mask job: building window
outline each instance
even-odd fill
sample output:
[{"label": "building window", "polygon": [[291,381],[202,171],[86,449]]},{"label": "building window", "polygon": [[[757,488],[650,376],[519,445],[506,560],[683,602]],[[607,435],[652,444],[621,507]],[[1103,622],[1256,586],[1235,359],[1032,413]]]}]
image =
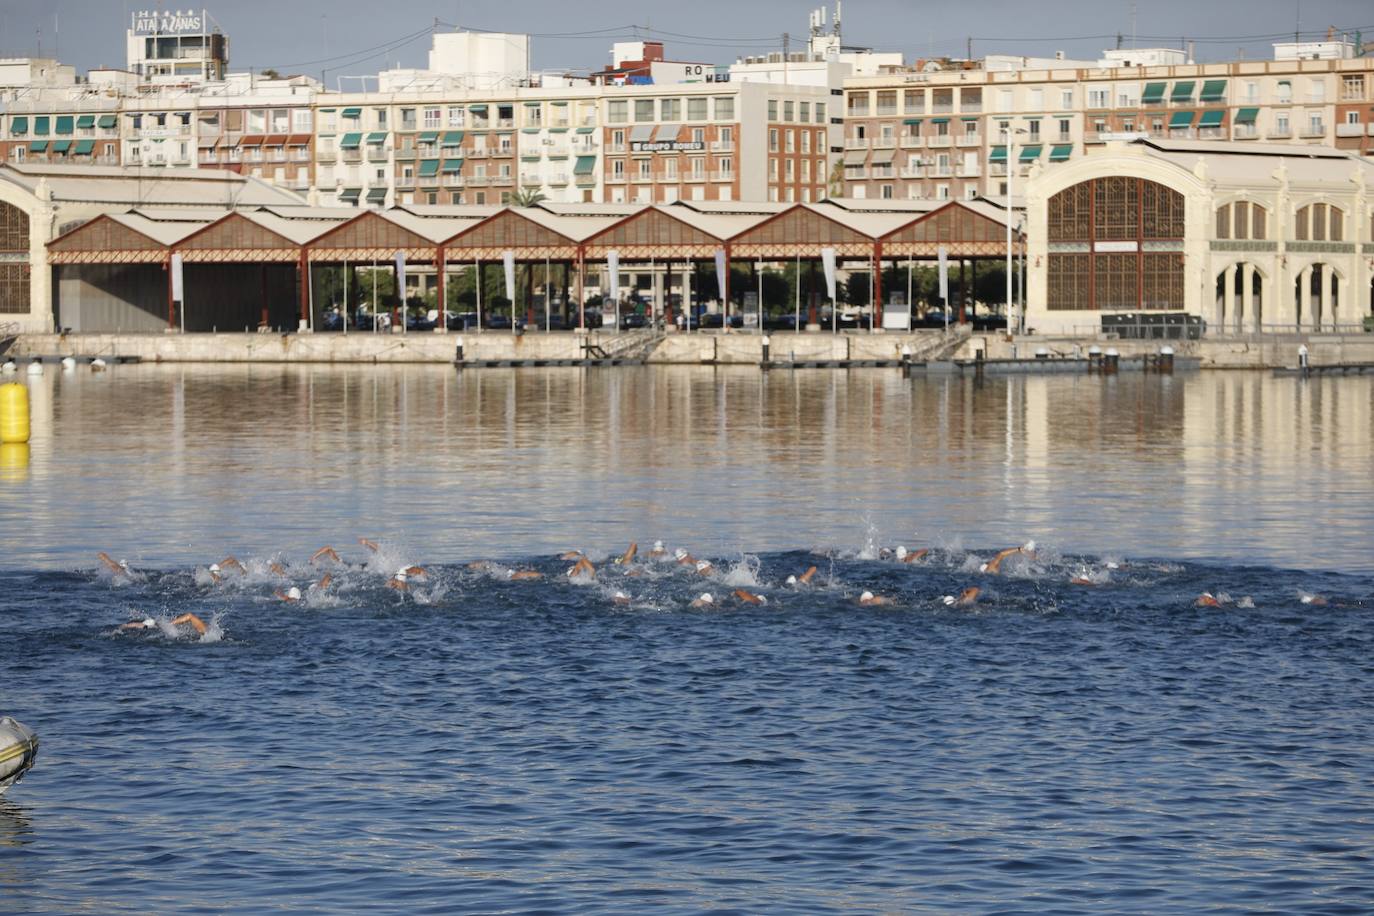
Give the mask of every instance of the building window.
[{"label": "building window", "polygon": [[1260,205],[1244,201],[1241,201],[1219,207],[1216,212],[1216,235],[1217,239],[1256,240],[1266,239],[1266,209]]},{"label": "building window", "polygon": [[794,121],[795,105],[793,101],[789,100],[783,102],[783,120],[790,123]]},{"label": "building window", "polygon": [[826,115],[827,107],[825,102],[817,102],[815,105],[815,123],[822,124],[826,124]]},{"label": "building window", "polygon": [[1277,83],[1276,92],[1276,101],[1281,104],[1287,104],[1292,102],[1292,88],[1291,81],[1282,80]]},{"label": "building window", "polygon": [[734,97],[717,97],[714,99],[715,115],[715,120],[722,121],[733,121],[735,116],[734,109]]},{"label": "building window", "polygon": [[1364,98],[1364,75],[1345,75],[1342,80],[1342,88],[1341,99],[1344,101],[1362,101]]},{"label": "building window", "polygon": [[779,148],[779,131],[775,128],[770,128],[768,135],[768,148],[770,152],[778,152]]},{"label": "building window", "polygon": [[803,101],[799,103],[799,115],[798,120],[802,123],[809,123],[811,118],[811,102]]},{"label": "building window", "polygon": [[634,101],[634,121],[641,123],[654,121],[654,117],[655,101],[651,99],[639,99]]},{"label": "building window", "polygon": [[1074,106],[1074,91],[1071,89],[1063,89],[1061,92],[1061,108],[1069,109]]},{"label": "building window", "polygon": [[847,97],[848,111],[849,116],[854,117],[866,117],[869,113],[869,92],[850,92]]},{"label": "building window", "polygon": [[447,112],[448,126],[451,128],[459,128],[464,126],[466,110],[460,106],[450,106]]},{"label": "building window", "polygon": [[1335,206],[1324,203],[1314,203],[1298,210],[1296,214],[1295,237],[1301,241],[1343,241],[1343,211]]},{"label": "building window", "polygon": [[708,100],[703,97],[701,98],[689,98],[687,104],[688,120],[693,121],[703,121],[708,120],[707,111]]},{"label": "building window", "polygon": [[767,103],[767,119],[771,122],[778,120],[778,103],[776,99],[770,99]]},{"label": "building window", "polygon": [[1108,108],[1110,105],[1110,90],[1103,88],[1090,88],[1087,92],[1087,107],[1097,109]]},{"label": "building window", "polygon": [[607,103],[607,119],[608,123],[626,123],[628,119],[628,102],[623,100],[614,100]]},{"label": "building window", "polygon": [[[795,153],[795,134],[794,130],[789,128],[785,131],[784,142],[784,148],[787,153]],[[891,130],[888,126],[887,130]]]},{"label": "building window", "polygon": [[681,99],[663,99],[661,102],[661,114],[663,122],[675,122],[681,119]]},{"label": "building window", "polygon": [[[1047,306],[1051,311],[1119,309],[1124,310],[1181,310],[1184,300],[1184,260],[1182,249],[1184,226],[1184,195],[1157,183],[1131,177],[1111,176],[1080,183],[1051,196],[1048,205],[1048,235],[1050,243],[1069,243],[1082,251],[1049,253],[1047,269]],[[1166,242],[1179,250],[1159,250],[1161,245],[1147,246],[1146,242]]]}]

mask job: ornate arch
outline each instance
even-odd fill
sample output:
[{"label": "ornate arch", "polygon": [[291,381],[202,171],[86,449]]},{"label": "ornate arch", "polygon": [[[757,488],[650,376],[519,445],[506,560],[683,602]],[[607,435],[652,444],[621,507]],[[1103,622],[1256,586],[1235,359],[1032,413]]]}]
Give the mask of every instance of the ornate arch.
[{"label": "ornate arch", "polygon": [[14,204],[0,200],[0,315],[29,314],[31,307],[31,293],[30,284],[31,218],[25,210]]}]

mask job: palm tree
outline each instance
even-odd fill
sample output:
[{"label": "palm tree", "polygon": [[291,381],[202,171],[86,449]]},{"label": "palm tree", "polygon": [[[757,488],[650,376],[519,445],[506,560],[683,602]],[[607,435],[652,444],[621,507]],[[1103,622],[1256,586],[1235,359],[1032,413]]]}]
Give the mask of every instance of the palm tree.
[{"label": "palm tree", "polygon": [[844,193],[844,187],[845,167],[842,159],[837,159],[832,168],[828,180],[828,192],[830,197],[842,197]]},{"label": "palm tree", "polygon": [[547,200],[547,195],[539,188],[535,186],[528,186],[518,190],[511,195],[509,202],[511,206],[522,208],[533,207]]}]

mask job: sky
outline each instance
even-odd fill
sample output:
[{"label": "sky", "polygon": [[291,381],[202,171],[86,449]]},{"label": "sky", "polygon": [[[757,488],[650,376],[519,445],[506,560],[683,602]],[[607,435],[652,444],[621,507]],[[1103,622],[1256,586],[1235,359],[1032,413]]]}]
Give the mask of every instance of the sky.
[{"label": "sky", "polygon": [[[669,59],[728,64],[740,56],[781,50],[782,33],[790,31],[795,49],[806,39],[810,11],[822,0],[693,0],[689,3],[650,0],[634,6],[608,0],[454,0],[389,4],[368,0],[237,0],[204,5],[230,39],[231,71],[266,68],[321,77],[333,88],[339,76],[374,74],[391,66],[424,67],[434,21],[446,32],[453,27],[531,33],[535,69],[585,71],[607,64],[612,41],[645,38],[665,41]],[[1290,40],[1300,22],[1304,38],[1321,37],[1328,26],[1364,32],[1365,41],[1374,41],[1374,5],[1367,0],[1053,0],[970,0],[919,4],[911,0],[849,0],[844,6],[844,42],[918,57],[966,55],[970,38],[974,58],[995,52],[1048,57],[1060,49],[1069,57],[1092,59],[1121,40],[1121,47],[1179,47],[1192,38],[1199,61],[1270,57],[1272,40]],[[156,0],[0,0],[0,56],[56,56],[82,71],[101,66],[124,67],[124,34],[132,11],[157,6]],[[190,6],[184,0],[161,4],[170,11]]]}]

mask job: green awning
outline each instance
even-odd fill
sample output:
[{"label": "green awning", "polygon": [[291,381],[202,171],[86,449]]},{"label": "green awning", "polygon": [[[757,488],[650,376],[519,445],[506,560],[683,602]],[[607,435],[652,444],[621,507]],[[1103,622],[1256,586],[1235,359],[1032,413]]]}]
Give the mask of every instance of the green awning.
[{"label": "green awning", "polygon": [[72,145],[73,141],[68,139],[54,140],[51,146],[51,152],[63,154],[68,153]]},{"label": "green awning", "polygon": [[28,120],[27,116],[16,116],[11,119],[11,135],[23,135],[28,133]]},{"label": "green awning", "polygon": [[1041,155],[1043,147],[1038,144],[1023,146],[1018,157],[1020,162],[1030,162],[1038,160]]},{"label": "green awning", "polygon": [[593,173],[595,168],[596,160],[596,156],[578,156],[574,168],[574,175],[589,175]]},{"label": "green awning", "polygon": [[36,116],[34,120],[34,134],[40,136],[45,136],[49,134],[50,130],[50,118],[46,116]]},{"label": "green awning", "polygon": [[1187,128],[1191,127],[1195,113],[1190,111],[1181,111],[1173,113],[1170,119],[1169,128],[1172,129]]},{"label": "green awning", "polygon": [[905,119],[903,122],[904,125],[919,126],[923,123],[923,119],[919,118],[914,118],[910,119]]},{"label": "green awning", "polygon": [[421,177],[432,177],[438,174],[440,166],[440,161],[436,159],[421,160],[418,175]]},{"label": "green awning", "polygon": [[587,134],[594,133],[597,129],[594,127],[578,127],[575,131],[579,134]]},{"label": "green awning", "polygon": [[990,162],[1005,162],[1007,157],[1007,147],[1004,145],[996,145],[991,148],[989,159]]},{"label": "green awning", "polygon": [[448,147],[461,145],[464,135],[464,131],[448,131],[443,134],[442,145]]},{"label": "green awning", "polygon": [[359,199],[361,192],[361,188],[344,188],[339,191],[340,199],[345,202],[353,203]]},{"label": "green awning", "polygon": [[537,107],[542,104],[540,101],[527,101],[523,103],[527,107]]},{"label": "green awning", "polygon": [[1203,112],[1198,123],[1198,127],[1220,127],[1226,114],[1224,110],[1217,109]]},{"label": "green awning", "polygon": [[95,125],[95,115],[83,115],[77,118],[76,127],[79,129],[93,129]]},{"label": "green awning", "polygon": [[380,132],[372,132],[367,135],[366,142],[370,145],[379,145],[385,143],[387,136],[387,132],[382,131]]},{"label": "green awning", "polygon": [[948,123],[950,119],[948,118],[932,118],[931,123],[935,124]]},{"label": "green awning", "polygon": [[1072,154],[1073,144],[1064,144],[1062,145],[1056,145],[1052,146],[1049,158],[1051,162],[1062,161],[1068,160]]},{"label": "green awning", "polygon": [[443,174],[456,174],[462,171],[464,160],[460,159],[445,160],[442,168]]},{"label": "green awning", "polygon": [[[361,107],[350,107],[348,108],[344,108],[341,113],[342,117],[350,119],[356,119],[361,117]],[[358,192],[354,192],[356,197]]]},{"label": "green awning", "polygon": [[418,137],[418,142],[432,144],[438,142],[439,135],[439,131],[427,131],[421,133]]},{"label": "green awning", "polygon": [[485,114],[489,107],[485,104],[474,104],[469,106],[469,110],[474,113],[481,114]]},{"label": "green awning", "polygon": [[322,113],[334,114],[338,110],[335,108],[323,108],[319,110]]},{"label": "green awning", "polygon": [[110,129],[116,127],[117,123],[117,117],[111,114],[109,115],[101,115],[98,119],[98,127],[102,129]]},{"label": "green awning", "polygon": [[1195,86],[1195,81],[1181,81],[1174,84],[1170,98],[1171,102],[1185,102],[1191,100]]},{"label": "green awning", "polygon": [[59,135],[72,135],[74,128],[74,116],[58,116],[56,119],[56,128],[55,133]]},{"label": "green awning", "polygon": [[340,149],[357,149],[361,145],[362,133],[346,133],[340,141],[339,145]]},{"label": "green awning", "polygon": [[1256,122],[1259,109],[1258,107],[1249,107],[1239,109],[1234,120],[1236,124],[1252,124]]},{"label": "green awning", "polygon": [[89,155],[93,154],[95,141],[91,139],[83,139],[77,141],[73,151],[73,155]]},{"label": "green awning", "polygon": [[554,127],[549,129],[549,133],[553,134],[564,133],[568,132],[568,127]]},{"label": "green awning", "polygon": [[976,117],[962,117],[961,120],[965,122],[975,122],[980,119]]},{"label": "green awning", "polygon": [[42,153],[46,151],[48,145],[47,141],[31,141],[28,148],[30,153]]},{"label": "green awning", "polygon": [[1204,82],[1200,97],[1200,101],[1205,102],[1223,101],[1226,91],[1226,80],[1209,80]]},{"label": "green awning", "polygon": [[1142,104],[1152,105],[1160,103],[1164,96],[1167,84],[1163,82],[1146,83],[1141,99]]},{"label": "green awning", "polygon": [[368,188],[366,200],[370,203],[380,203],[384,201],[388,190],[384,187],[376,188]]},{"label": "green awning", "polygon": [[525,128],[521,131],[526,134],[538,134],[541,129],[539,128]]}]

